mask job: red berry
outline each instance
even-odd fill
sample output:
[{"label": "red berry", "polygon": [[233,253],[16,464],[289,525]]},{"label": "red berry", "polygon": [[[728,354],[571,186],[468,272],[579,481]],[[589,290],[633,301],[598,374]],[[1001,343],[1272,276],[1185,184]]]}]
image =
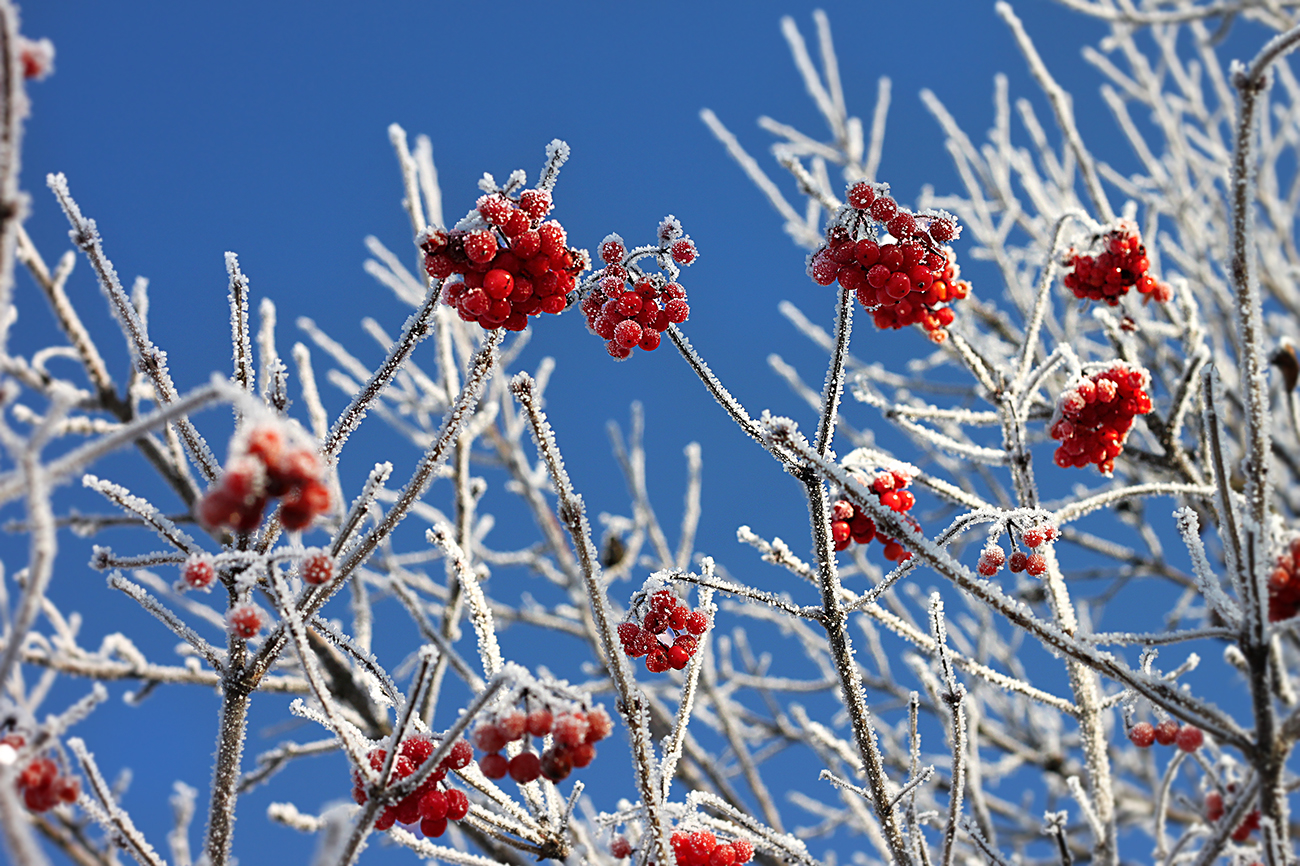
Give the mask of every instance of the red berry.
[{"label": "red berry", "polygon": [[983,576],[991,576],[997,573],[1005,562],[1005,553],[1001,547],[991,544],[982,550],[977,566],[978,573]]},{"label": "red berry", "polygon": [[301,565],[301,575],[304,582],[313,585],[318,585],[326,583],[334,576],[334,560],[326,551],[318,551],[305,556]]},{"label": "red berry", "polygon": [[498,245],[495,237],[490,231],[472,231],[466,235],[464,241],[465,254],[471,261],[477,264],[483,264],[491,261],[497,253]]},{"label": "red berry", "polygon": [[523,191],[520,195],[520,208],[534,220],[539,220],[549,213],[552,207],[552,196],[547,190],[529,189]]},{"label": "red berry", "polygon": [[469,806],[468,798],[464,791],[457,789],[449,789],[446,794],[448,802],[448,814],[447,816],[449,820],[458,821],[464,818],[468,812]]},{"label": "red berry", "polygon": [[1045,539],[1045,534],[1042,528],[1035,527],[1025,530],[1022,534],[1022,541],[1026,547],[1035,548],[1042,544]]},{"label": "red berry", "polygon": [[1027,557],[1025,563],[1025,571],[1032,576],[1039,577],[1047,572],[1047,559],[1040,554],[1035,553]]},{"label": "red berry", "polygon": [[473,750],[468,741],[459,738],[452,746],[447,756],[441,763],[442,768],[448,770],[460,770],[467,766],[473,759]]},{"label": "red berry", "polygon": [[628,252],[622,238],[618,235],[611,233],[601,243],[597,251],[602,261],[608,264],[621,262]]},{"label": "red berry", "polygon": [[264,625],[265,617],[261,609],[250,603],[246,603],[231,608],[227,614],[227,624],[232,634],[246,640],[255,637]]},{"label": "red berry", "polygon": [[1133,726],[1129,733],[1129,738],[1134,745],[1140,748],[1149,748],[1156,739],[1156,732],[1154,727],[1148,722],[1139,722]]},{"label": "red berry", "polygon": [[1028,556],[1022,551],[1016,550],[1009,556],[1008,566],[1013,573],[1018,573],[1026,570],[1028,560]]},{"label": "red berry", "polygon": [[865,182],[859,182],[849,189],[847,197],[850,205],[855,208],[860,210],[864,210],[870,207],[876,196],[874,187],[870,184]]},{"label": "red berry", "polygon": [[737,839],[732,842],[731,845],[736,854],[736,862],[741,864],[749,862],[752,858],[754,853],[754,848],[752,844],[744,840]]},{"label": "red berry", "polygon": [[611,841],[610,850],[611,855],[617,859],[623,859],[629,857],[633,851],[630,842],[624,837],[620,836],[615,838]]},{"label": "red berry", "polygon": [[691,653],[687,651],[684,647],[676,644],[668,649],[667,656],[669,664],[673,669],[680,670],[685,668],[691,657]]},{"label": "red berry", "polygon": [[588,730],[588,724],[585,716],[572,713],[564,713],[556,718],[552,731],[555,741],[562,746],[569,747],[575,746],[585,742]]},{"label": "red berry", "polygon": [[[423,836],[427,838],[437,838],[443,835],[447,829],[448,823],[447,818],[442,818],[422,820],[420,824],[420,830]],[[376,829],[379,829],[378,824],[376,824]]]},{"label": "red berry", "polygon": [[475,730],[473,736],[475,745],[480,750],[486,752],[498,752],[509,742],[502,731],[496,724],[489,722],[481,723]]},{"label": "red berry", "polygon": [[189,557],[181,567],[181,580],[187,587],[195,589],[207,589],[215,578],[214,560],[205,554],[194,554]]},{"label": "red berry", "polygon": [[670,663],[667,654],[661,647],[657,647],[646,655],[645,666],[650,673],[659,673],[665,671],[670,668]]},{"label": "red berry", "polygon": [[681,265],[689,265],[693,263],[697,257],[698,253],[694,244],[689,238],[683,238],[675,242],[671,245],[670,252],[674,261]]},{"label": "red berry", "polygon": [[674,324],[680,324],[684,322],[688,319],[690,310],[688,305],[685,300],[675,298],[666,302],[664,306],[664,310],[670,322]]},{"label": "red berry", "polygon": [[481,756],[478,760],[478,765],[483,775],[490,779],[501,779],[508,773],[509,761],[497,751]]},{"label": "red berry", "polygon": [[539,756],[535,753],[530,751],[523,751],[510,760],[508,770],[509,774],[517,783],[524,784],[531,782],[538,778],[541,773],[541,765]]},{"label": "red berry", "polygon": [[596,706],[587,713],[588,730],[585,739],[586,743],[593,743],[608,737],[613,729],[613,720],[602,706]]},{"label": "red berry", "polygon": [[698,636],[703,634],[709,628],[709,617],[701,611],[692,611],[688,616],[686,626],[687,631],[692,635]]},{"label": "red berry", "polygon": [[886,223],[895,216],[898,211],[896,202],[891,198],[887,196],[878,196],[872,202],[869,207],[869,212],[872,218],[879,222]]},{"label": "red berry", "polygon": [[896,238],[901,239],[907,238],[917,233],[918,227],[915,219],[910,213],[900,212],[889,220],[886,226],[887,231]]},{"label": "red berry", "polygon": [[1205,816],[1207,821],[1212,822],[1217,822],[1223,815],[1225,811],[1222,794],[1217,791],[1213,790],[1206,794],[1205,801]]},{"label": "red berry", "polygon": [[1178,748],[1185,752],[1191,753],[1200,748],[1204,741],[1204,733],[1198,728],[1191,725],[1184,725],[1178,731],[1175,740]]},{"label": "red berry", "polygon": [[643,335],[643,328],[633,320],[628,319],[618,323],[614,329],[614,340],[622,347],[630,349],[638,345]]},{"label": "red berry", "polygon": [[929,227],[929,232],[932,238],[937,242],[941,244],[946,243],[954,238],[956,233],[956,228],[951,220],[944,218],[936,218],[931,221]]},{"label": "red berry", "polygon": [[541,756],[541,772],[544,777],[553,782],[563,781],[570,773],[572,769],[572,763],[567,753],[554,749],[549,749]]},{"label": "red berry", "polygon": [[1167,746],[1173,744],[1176,740],[1180,729],[1180,725],[1177,721],[1171,720],[1166,720],[1155,726],[1154,733],[1155,739],[1159,744]]}]

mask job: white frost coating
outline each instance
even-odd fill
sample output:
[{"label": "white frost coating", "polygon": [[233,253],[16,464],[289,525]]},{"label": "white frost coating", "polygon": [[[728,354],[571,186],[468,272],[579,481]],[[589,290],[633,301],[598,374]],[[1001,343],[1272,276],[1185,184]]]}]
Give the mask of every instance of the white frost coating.
[{"label": "white frost coating", "polygon": [[255,387],[255,373],[252,363],[252,352],[249,330],[249,310],[248,281],[240,269],[236,252],[227,251],[224,256],[229,282],[230,321],[232,344],[232,359],[234,363],[234,382],[247,392],[252,393]]},{"label": "white frost coating", "polygon": [[186,554],[193,554],[201,550],[192,537],[178,527],[151,504],[148,500],[132,494],[124,487],[113,482],[101,479],[91,474],[85,474],[82,479],[83,486],[97,492],[129,514],[138,516],[164,540]]},{"label": "white frost coating", "polygon": [[1208,561],[1200,534],[1199,520],[1194,510],[1187,505],[1173,511],[1177,527],[1191,558],[1193,570],[1198,588],[1208,604],[1221,616],[1230,627],[1238,627],[1241,622],[1241,612],[1239,607],[1223,590]]}]

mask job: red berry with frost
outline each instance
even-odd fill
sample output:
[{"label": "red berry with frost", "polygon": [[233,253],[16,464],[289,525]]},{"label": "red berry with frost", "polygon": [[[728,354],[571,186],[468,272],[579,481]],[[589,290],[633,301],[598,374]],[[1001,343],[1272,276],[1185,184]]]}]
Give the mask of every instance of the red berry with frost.
[{"label": "red berry with frost", "polygon": [[741,864],[749,862],[753,858],[754,852],[754,848],[752,844],[744,840],[737,839],[732,842],[731,845],[736,854],[736,862]]},{"label": "red berry with frost", "polygon": [[670,253],[674,261],[681,265],[691,265],[696,259],[698,254],[694,243],[688,238],[684,238],[674,242],[670,248]]},{"label": "red berry with frost", "polygon": [[870,207],[876,196],[875,189],[871,184],[864,182],[859,182],[849,189],[847,197],[850,205],[855,208],[860,210],[864,210]]},{"label": "red berry with frost", "polygon": [[709,617],[704,613],[700,611],[693,611],[687,616],[686,629],[690,634],[698,637],[706,632],[709,626]]},{"label": "red berry with frost", "polygon": [[520,208],[534,220],[540,220],[549,213],[552,207],[552,198],[549,191],[537,189],[529,189],[522,192],[519,200]]},{"label": "red berry with frost", "polygon": [[1035,553],[1027,556],[1025,563],[1025,571],[1032,576],[1039,577],[1046,573],[1047,569],[1047,559],[1040,554]]},{"label": "red berry with frost", "polygon": [[898,210],[896,202],[890,196],[878,196],[873,200],[868,209],[872,218],[881,223],[886,223],[890,220],[897,214]]},{"label": "red berry with frost", "polygon": [[304,557],[301,567],[301,575],[304,582],[313,585],[320,585],[328,582],[334,576],[334,560],[326,551],[317,551]]},{"label": "red berry with frost", "polygon": [[683,300],[674,298],[668,301],[664,306],[664,310],[670,322],[674,324],[680,324],[686,321],[689,316],[689,305]]},{"label": "red berry with frost", "polygon": [[1143,749],[1148,748],[1155,742],[1156,736],[1155,728],[1149,722],[1139,722],[1132,727],[1129,733],[1129,738],[1134,745]]},{"label": "red berry with frost", "polygon": [[1164,746],[1172,745],[1176,740],[1180,729],[1180,725],[1177,721],[1167,720],[1159,723],[1155,728],[1154,733],[1156,742]]},{"label": "red berry with frost", "polygon": [[209,556],[201,554],[194,554],[189,557],[181,567],[181,580],[188,587],[194,589],[207,589],[212,583],[215,578],[214,560]]},{"label": "red berry with frost", "polygon": [[572,772],[572,762],[567,753],[552,748],[543,753],[541,759],[541,774],[551,782],[562,782]]},{"label": "red berry with frost", "polygon": [[265,616],[261,609],[251,603],[238,605],[230,609],[227,614],[227,625],[232,634],[240,638],[247,640],[256,636],[265,623]]},{"label": "red berry with frost", "polygon": [[552,731],[555,741],[564,746],[575,746],[585,742],[588,729],[588,724],[585,718],[571,713],[565,713],[556,718]]},{"label": "red berry with frost", "polygon": [[448,808],[448,819],[455,821],[461,820],[467,815],[469,808],[468,798],[464,791],[455,788],[447,790]]},{"label": "red berry with frost", "polygon": [[1045,540],[1045,534],[1043,528],[1034,528],[1026,529],[1022,534],[1022,541],[1025,546],[1031,548],[1036,548],[1042,544]]},{"label": "red berry with frost", "polygon": [[441,763],[441,767],[450,770],[460,770],[467,766],[473,759],[473,750],[468,741],[459,738],[452,746],[447,756]]},{"label": "red berry with frost", "polygon": [[651,673],[660,673],[669,669],[670,665],[666,652],[660,647],[651,651],[646,657],[645,663],[647,670]]},{"label": "red berry with frost", "polygon": [[1017,550],[1012,553],[1008,561],[1008,567],[1014,573],[1018,573],[1024,571],[1027,566],[1028,556],[1022,551]]},{"label": "red berry with frost", "polygon": [[596,706],[587,713],[588,730],[585,739],[586,743],[593,743],[608,737],[613,729],[613,720],[602,706]]},{"label": "red berry with frost", "polygon": [[498,725],[489,722],[478,725],[474,732],[474,745],[480,750],[486,752],[499,752],[508,742]]},{"label": "red berry with frost", "polygon": [[497,253],[498,246],[495,236],[489,231],[480,230],[470,232],[465,236],[464,243],[465,254],[471,261],[477,264],[483,264],[491,261]]},{"label": "red berry with frost", "polygon": [[994,545],[988,545],[982,551],[977,566],[977,572],[983,576],[992,576],[1000,570],[1006,559],[1005,553],[1001,547]]},{"label": "red berry with frost", "polygon": [[1178,730],[1175,740],[1177,747],[1181,750],[1188,753],[1195,752],[1204,743],[1204,733],[1198,728],[1191,725],[1185,725]]},{"label": "red berry with frost", "polygon": [[611,855],[617,859],[623,859],[629,857],[632,852],[632,847],[629,841],[624,837],[620,836],[615,838],[611,841],[610,850]]}]

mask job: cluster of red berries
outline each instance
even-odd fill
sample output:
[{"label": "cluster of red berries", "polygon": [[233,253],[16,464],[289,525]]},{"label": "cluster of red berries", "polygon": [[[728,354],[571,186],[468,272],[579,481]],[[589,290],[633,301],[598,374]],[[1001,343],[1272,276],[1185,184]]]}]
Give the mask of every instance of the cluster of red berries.
[{"label": "cluster of red berries", "polygon": [[[374,825],[377,831],[386,831],[396,823],[411,825],[417,824],[424,837],[440,837],[446,830],[448,821],[460,821],[468,813],[469,800],[463,791],[445,786],[447,773],[467,767],[472,759],[472,748],[463,738],[455,743],[448,754],[415,791],[385,809]],[[436,747],[430,737],[415,735],[402,740],[393,764],[392,782],[397,782],[414,774],[432,755]],[[354,771],[352,797],[359,806],[365,804],[369,798],[362,773]],[[382,771],[388,756],[387,750],[377,747],[366,756],[370,767],[377,773]]]},{"label": "cluster of red berries", "polygon": [[324,469],[318,452],[308,445],[292,441],[299,437],[276,421],[255,425],[232,442],[230,459],[218,484],[208,491],[199,506],[199,518],[210,528],[224,527],[240,532],[252,532],[259,526],[269,498],[281,498],[280,522],[288,530],[306,529],[316,516],[329,510],[332,499],[323,479]]},{"label": "cluster of red berries", "polygon": [[1135,746],[1146,749],[1154,743],[1165,745],[1175,745],[1184,752],[1193,753],[1204,743],[1204,734],[1200,729],[1192,725],[1183,725],[1171,718],[1154,726],[1147,722],[1139,722],[1132,727],[1129,733],[1129,738]]},{"label": "cluster of red berries", "polygon": [[1143,368],[1117,361],[1112,367],[1083,378],[1060,395],[1050,431],[1051,438],[1061,442],[1054,455],[1055,464],[1062,467],[1081,467],[1094,463],[1106,477],[1112,473],[1116,457],[1120,454],[1136,416],[1152,411],[1152,402],[1147,390],[1150,386],[1150,374]]},{"label": "cluster of red berries", "polygon": [[[855,293],[864,307],[871,311],[877,329],[896,329],[919,323],[934,342],[942,342],[954,317],[948,304],[967,296],[970,286],[961,280],[951,250],[943,246],[960,234],[955,220],[948,214],[914,214],[902,208],[887,193],[889,187],[861,182],[848,189],[848,207],[842,213],[840,222],[827,227],[827,243],[809,258],[809,275],[821,286],[837,282]],[[874,237],[873,225],[881,225],[895,240],[884,244]]]},{"label": "cluster of red berries", "polygon": [[[80,792],[79,780],[60,773],[58,765],[48,757],[34,758],[18,775],[16,785],[26,807],[33,812],[45,812],[61,803],[71,803],[76,801]],[[16,752],[27,742],[21,734],[11,733],[0,739],[0,746]]]},{"label": "cluster of red berries", "polygon": [[588,267],[587,253],[568,247],[565,229],[556,221],[541,222],[553,206],[549,191],[529,188],[520,193],[517,200],[500,191],[481,196],[477,203],[477,211],[451,231],[428,229],[420,246],[425,252],[425,269],[432,278],[445,279],[456,273],[463,278],[444,284],[442,298],[465,321],[474,322],[489,330],[501,328],[518,332],[526,328],[528,316],[560,313],[568,306],[567,294],[575,288],[575,277]]},{"label": "cluster of red berries", "polygon": [[[660,228],[660,247],[635,251],[631,256],[622,238],[616,234],[609,234],[599,246],[599,256],[606,266],[594,277],[594,285],[579,304],[590,331],[605,340],[609,355],[619,360],[626,359],[635,348],[653,352],[660,344],[662,332],[672,324],[681,324],[687,320],[690,310],[685,289],[675,279],[675,265],[691,265],[699,254],[689,237],[681,237],[680,225],[670,216]],[[672,279],[632,271],[634,260],[650,253],[656,255],[661,264],[673,263]]]},{"label": "cluster of red berries", "polygon": [[1063,265],[1072,270],[1064,276],[1063,282],[1078,298],[1103,301],[1112,306],[1117,305],[1121,297],[1134,287],[1148,299],[1164,302],[1172,298],[1172,288],[1149,275],[1149,262],[1136,225],[1128,220],[1120,220],[1116,228],[1094,239],[1094,246],[1100,246],[1102,251],[1094,255],[1083,254],[1073,247],[1065,254]]},{"label": "cluster of red berries", "polygon": [[623,651],[631,658],[644,657],[647,670],[652,673],[659,673],[670,669],[683,670],[698,649],[698,638],[708,630],[711,618],[702,611],[689,609],[681,599],[668,589],[662,589],[651,594],[648,599],[638,604],[635,599],[629,620],[618,625],[618,632]]},{"label": "cluster of red berries", "polygon": [[[911,558],[912,554],[897,541],[879,532],[873,520],[864,513],[859,513],[849,501],[841,499],[833,503],[831,511],[831,533],[836,551],[844,551],[854,542],[864,545],[869,544],[874,538],[884,546],[883,554],[887,561],[902,562]],[[915,505],[914,495],[906,489],[910,484],[912,476],[900,469],[879,471],[867,487],[878,496],[881,504],[902,515]],[[919,530],[919,525],[912,518],[907,517],[914,527]]]},{"label": "cluster of red berries", "polygon": [[[596,755],[595,744],[609,736],[613,729],[613,721],[603,707],[597,706],[589,710],[578,709],[556,712],[544,707],[527,712],[514,706],[479,724],[473,734],[474,743],[485,754],[478,759],[479,768],[488,779],[501,779],[508,775],[520,785],[543,777],[555,783],[565,780],[574,768],[583,768],[589,765]],[[510,759],[500,753],[508,744],[520,740],[525,740],[525,748]],[[552,736],[552,744],[539,754],[532,746],[529,737],[543,737]]]},{"label": "cluster of red berries", "polygon": [[[1248,813],[1239,826],[1234,829],[1231,835],[1232,840],[1239,843],[1245,842],[1255,830],[1259,829],[1260,825],[1261,813],[1256,809]],[[1226,812],[1222,794],[1216,790],[1210,790],[1205,797],[1205,817],[1207,822],[1214,823],[1220,820]],[[1229,793],[1235,793],[1237,785],[1231,783],[1226,786]]]},{"label": "cluster of red berries", "polygon": [[1291,618],[1300,612],[1300,568],[1296,567],[1300,559],[1300,537],[1291,540],[1285,552],[1278,557],[1268,582],[1268,618],[1271,623]]},{"label": "cluster of red berries", "polygon": [[[977,572],[982,576],[993,576],[1006,564],[1013,573],[1025,572],[1034,577],[1042,576],[1047,570],[1047,559],[1040,553],[1027,553],[1018,549],[1014,550],[1008,559],[1002,547],[991,541],[982,549],[977,565]],[[1054,541],[1058,536],[1058,530],[1049,523],[1024,529],[1021,533],[1021,541],[1026,548],[1037,549],[1042,545]]]},{"label": "cluster of red berries", "polygon": [[749,862],[753,858],[754,850],[753,845],[747,841],[738,839],[728,843],[719,841],[714,834],[708,831],[697,831],[692,833],[676,832],[669,838],[678,866],[733,866]]}]

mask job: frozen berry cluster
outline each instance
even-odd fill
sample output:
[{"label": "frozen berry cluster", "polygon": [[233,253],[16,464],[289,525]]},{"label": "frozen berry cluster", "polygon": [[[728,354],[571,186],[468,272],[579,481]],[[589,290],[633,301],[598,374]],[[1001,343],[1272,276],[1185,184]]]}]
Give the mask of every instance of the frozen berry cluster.
[{"label": "frozen berry cluster", "polygon": [[[690,310],[685,289],[676,281],[678,267],[692,264],[699,254],[692,240],[683,235],[678,221],[670,216],[660,225],[658,245],[629,250],[620,235],[610,234],[601,242],[598,252],[605,267],[594,275],[591,284],[580,305],[590,331],[605,340],[609,355],[619,360],[626,359],[635,348],[653,352],[660,344],[662,333],[672,324],[681,324],[687,320]],[[637,260],[651,256],[668,272],[668,276],[646,273],[637,267]]]},{"label": "frozen berry cluster", "polygon": [[[17,776],[17,788],[27,809],[33,812],[46,812],[61,803],[71,803],[76,801],[80,792],[79,780],[61,773],[55,761],[47,757],[39,757],[32,760]],[[27,741],[21,734],[11,733],[0,739],[0,748],[12,754],[23,748]]]},{"label": "frozen berry cluster", "polygon": [[[935,342],[942,342],[955,316],[949,304],[967,296],[970,286],[961,280],[951,249],[944,246],[957,237],[960,230],[954,218],[947,213],[911,213],[888,195],[888,185],[861,182],[848,189],[848,203],[827,229],[827,243],[811,255],[807,272],[821,286],[837,282],[855,293],[879,329],[895,329],[919,324]],[[893,240],[883,241],[878,238],[879,227],[887,231]]]},{"label": "frozen berry cluster", "polygon": [[647,670],[652,673],[659,673],[670,669],[683,670],[698,649],[698,640],[710,627],[710,617],[702,611],[692,610],[670,590],[661,589],[638,601],[635,597],[629,619],[618,626],[618,633],[623,650],[631,658],[644,657]]},{"label": "frozen berry cluster", "polygon": [[1288,543],[1286,551],[1277,558],[1268,582],[1268,618],[1271,623],[1291,618],[1300,612],[1300,569],[1297,565],[1300,560],[1300,536]]},{"label": "frozen berry cluster", "polygon": [[425,269],[431,277],[442,280],[458,274],[461,277],[443,284],[443,301],[455,309],[462,319],[489,329],[524,330],[529,316],[560,313],[569,305],[567,295],[575,288],[575,278],[589,265],[586,252],[568,247],[565,229],[556,220],[542,221],[552,208],[551,193],[542,189],[526,189],[515,198],[501,191],[486,194],[477,201],[477,209],[453,230],[428,229],[420,246],[425,252]]},{"label": "frozen berry cluster", "polygon": [[1139,722],[1130,729],[1129,738],[1134,745],[1140,748],[1148,748],[1154,743],[1167,746],[1176,744],[1178,748],[1187,753],[1195,752],[1204,743],[1204,733],[1198,728],[1192,725],[1183,725],[1171,718],[1153,726],[1147,722]]},{"label": "frozen berry cluster", "polygon": [[[902,562],[911,558],[912,554],[897,541],[881,533],[872,519],[864,513],[859,513],[849,501],[841,499],[833,503],[831,511],[831,525],[832,539],[837,551],[844,551],[854,542],[864,545],[868,544],[874,539],[882,544],[884,558],[891,562]],[[915,505],[914,495],[906,489],[910,485],[911,475],[901,469],[879,471],[867,486],[879,499],[882,505],[900,514],[904,514]],[[906,518],[918,531],[920,526],[911,517]]]},{"label": "frozen berry cluster", "polygon": [[199,507],[199,517],[207,527],[232,529],[238,532],[252,532],[259,526],[269,498],[281,498],[280,520],[286,530],[301,530],[307,528],[317,516],[328,511],[331,505],[331,496],[324,480],[324,468],[317,450],[306,443],[303,435],[278,420],[257,424],[237,435],[231,444],[231,455],[220,481],[206,493]]},{"label": "frozen berry cluster", "polygon": [[731,842],[722,842],[710,831],[697,831],[689,833],[679,831],[672,834],[670,842],[674,855],[679,866],[733,866],[750,862],[754,853],[753,845],[747,841],[738,839]]},{"label": "frozen berry cluster", "polygon": [[[508,775],[520,785],[542,777],[554,783],[562,782],[574,769],[587,767],[596,755],[595,744],[609,736],[613,729],[613,721],[604,708],[598,705],[590,709],[576,708],[556,711],[544,706],[526,710],[513,705],[477,725],[473,735],[474,745],[485,753],[478,760],[479,768],[488,779],[500,779]],[[525,747],[510,759],[500,753],[510,743],[523,740]],[[540,752],[534,748],[530,737],[545,737],[550,735],[552,744]]]},{"label": "frozen berry cluster", "polygon": [[1135,287],[1147,300],[1168,301],[1172,296],[1172,288],[1149,275],[1149,262],[1136,225],[1129,220],[1120,220],[1116,228],[1094,239],[1093,247],[1101,250],[1094,255],[1085,254],[1072,247],[1065,254],[1063,265],[1071,270],[1063,277],[1064,284],[1077,298],[1102,301],[1112,306],[1119,304],[1119,299]]},{"label": "frozen berry cluster", "polygon": [[[978,574],[987,577],[997,574],[1005,563],[1013,573],[1025,572],[1034,577],[1039,577],[1047,572],[1047,559],[1039,552],[1028,553],[1016,548],[1008,558],[1003,548],[991,540],[982,550],[977,565]],[[1050,524],[1040,524],[1023,529],[1020,534],[1021,545],[1035,551],[1043,545],[1052,543],[1059,535],[1058,530]]]},{"label": "frozen berry cluster", "polygon": [[1061,467],[1081,467],[1094,463],[1102,473],[1108,476],[1113,472],[1115,458],[1120,454],[1136,416],[1150,412],[1153,405],[1147,390],[1150,386],[1150,376],[1146,369],[1117,361],[1113,366],[1082,378],[1061,393],[1050,429],[1051,438],[1060,442],[1053,459]]},{"label": "frozen berry cluster", "polygon": [[[464,791],[446,786],[447,773],[467,767],[472,759],[472,748],[466,740],[457,740],[449,753],[412,793],[384,810],[374,825],[377,831],[386,831],[396,823],[416,825],[425,837],[439,837],[445,832],[449,821],[460,821],[469,811],[469,801]],[[393,765],[392,782],[396,783],[416,773],[433,755],[436,745],[430,737],[415,734],[401,741]],[[361,773],[354,770],[352,797],[359,806],[368,801],[367,785]],[[383,770],[388,754],[384,748],[376,748],[367,755],[368,766],[377,774]]]},{"label": "frozen berry cluster", "polygon": [[[1232,840],[1239,843],[1245,842],[1255,830],[1259,829],[1260,825],[1261,813],[1256,809],[1248,813],[1242,821],[1233,831],[1231,835]],[[1223,817],[1226,811],[1222,794],[1217,790],[1210,790],[1205,797],[1205,817],[1208,823],[1216,823]],[[1235,793],[1237,786],[1233,783],[1229,783],[1226,787],[1228,793]]]}]

